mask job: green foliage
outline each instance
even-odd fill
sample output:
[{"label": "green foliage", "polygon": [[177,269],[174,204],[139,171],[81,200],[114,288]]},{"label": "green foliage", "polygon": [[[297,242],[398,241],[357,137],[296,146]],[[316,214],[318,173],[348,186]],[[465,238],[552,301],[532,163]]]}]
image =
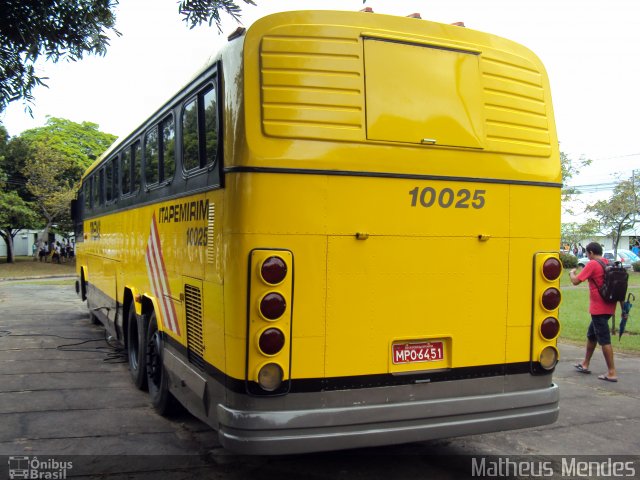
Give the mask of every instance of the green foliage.
[{"label": "green foliage", "polygon": [[576,268],[578,264],[578,258],[573,255],[568,253],[560,252],[559,257],[564,269],[567,269]]},{"label": "green foliage", "polygon": [[7,247],[7,263],[13,262],[13,239],[20,229],[27,228],[34,228],[38,223],[39,218],[34,211],[32,206],[26,202],[14,191],[5,192],[4,190],[0,192],[0,235],[4,240]]},{"label": "green foliage", "polygon": [[640,272],[640,261],[638,262],[634,262],[632,265],[633,271],[636,272]]},{"label": "green foliage", "polygon": [[66,119],[50,117],[45,126],[25,131],[20,135],[20,139],[32,145],[36,142],[46,141],[49,147],[69,159],[69,165],[65,167],[65,173],[79,179],[80,175],[92,164],[94,160],[106,150],[117,138],[117,136],[99,131],[99,125],[89,122],[76,123]]},{"label": "green foliage", "polygon": [[[0,230],[4,232],[32,227],[36,225],[38,221],[37,217],[34,213],[31,205],[23,200],[15,191],[4,192],[3,190],[0,194]],[[0,235],[5,236],[0,231]]]},{"label": "green foliage", "polygon": [[83,58],[84,54],[93,54],[104,55],[109,44],[107,33],[111,31],[119,35],[114,28],[115,18],[113,10],[118,0],[2,0],[2,20],[0,24],[0,96],[0,113],[11,102],[18,99],[23,99],[27,102],[33,102],[32,90],[35,86],[44,84],[45,78],[37,77],[34,65],[41,55],[55,62],[61,59],[75,61]]},{"label": "green foliage", "polygon": [[[184,21],[192,28],[206,22],[210,27],[214,22],[221,33],[221,25],[220,10],[228,14],[237,21],[239,21],[240,13],[240,7],[236,4],[234,0],[183,0],[179,2],[179,11],[184,17]],[[245,4],[256,5],[252,0],[243,0]]]}]

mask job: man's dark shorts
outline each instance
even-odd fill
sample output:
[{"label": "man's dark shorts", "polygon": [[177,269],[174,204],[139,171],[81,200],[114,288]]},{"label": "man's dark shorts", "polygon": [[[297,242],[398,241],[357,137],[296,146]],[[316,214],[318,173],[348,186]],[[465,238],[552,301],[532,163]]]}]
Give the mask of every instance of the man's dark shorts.
[{"label": "man's dark shorts", "polygon": [[608,322],[612,315],[606,314],[604,315],[592,315],[592,320],[588,328],[587,337],[590,341],[596,341],[600,345],[607,345],[611,344],[610,330]]}]

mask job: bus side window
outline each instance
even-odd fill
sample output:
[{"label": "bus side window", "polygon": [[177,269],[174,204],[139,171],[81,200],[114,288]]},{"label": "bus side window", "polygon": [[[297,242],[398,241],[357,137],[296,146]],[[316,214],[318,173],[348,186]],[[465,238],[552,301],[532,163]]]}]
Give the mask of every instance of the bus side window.
[{"label": "bus side window", "polygon": [[85,212],[89,210],[91,207],[91,200],[92,198],[91,193],[91,189],[92,177],[90,177],[85,179],[84,186],[83,185],[84,194],[83,192],[84,202]]},{"label": "bus side window", "polygon": [[197,99],[194,99],[185,106],[182,117],[182,143],[183,167],[186,172],[200,167],[200,163],[199,159],[198,130]]},{"label": "bus side window", "polygon": [[115,157],[109,160],[105,168],[105,188],[106,204],[117,200],[118,196],[118,157]]},{"label": "bus side window", "polygon": [[185,105],[182,116],[182,147],[183,169],[187,172],[200,168],[201,169],[215,163],[217,153],[218,141],[217,106],[216,89],[210,85],[196,96]]},{"label": "bus side window", "polygon": [[148,186],[160,182],[170,181],[173,177],[175,172],[175,130],[173,117],[169,116],[146,132],[145,140],[145,181]]},{"label": "bus side window", "polygon": [[141,183],[141,176],[142,154],[142,150],[140,141],[137,141],[132,148],[131,166],[132,178],[132,187],[131,192],[135,193],[139,190]]},{"label": "bus side window", "polygon": [[91,180],[92,202],[91,202],[93,210],[94,209],[96,209],[99,205],[99,191],[98,178],[97,174],[93,174]]},{"label": "bus side window", "polygon": [[105,201],[105,168],[101,168],[99,172],[99,179],[97,192],[98,194],[98,200],[97,204],[101,206],[104,205]]},{"label": "bus side window", "polygon": [[159,181],[159,174],[158,170],[159,162],[158,133],[158,126],[154,126],[151,130],[147,131],[145,138],[145,181],[148,186]]},{"label": "bus side window", "polygon": [[166,181],[172,179],[175,173],[175,130],[173,116],[170,116],[161,122],[161,126],[162,136],[160,140],[161,141],[162,151],[160,167],[160,181]]},{"label": "bus side window", "polygon": [[121,186],[122,194],[125,195],[131,193],[131,151],[130,147],[123,149],[121,156]]},{"label": "bus side window", "polygon": [[205,138],[205,144],[206,164],[201,167],[214,163],[216,159],[218,147],[217,107],[217,101],[215,88],[212,88],[204,94]]}]

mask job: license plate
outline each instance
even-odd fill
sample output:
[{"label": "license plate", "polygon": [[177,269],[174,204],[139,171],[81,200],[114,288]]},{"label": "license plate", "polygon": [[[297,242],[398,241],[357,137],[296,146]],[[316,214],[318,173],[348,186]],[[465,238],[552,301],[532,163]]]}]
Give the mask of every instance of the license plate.
[{"label": "license plate", "polygon": [[443,360],[444,356],[443,342],[412,342],[410,343],[401,343],[393,344],[392,346],[393,364],[402,364],[434,361]]}]

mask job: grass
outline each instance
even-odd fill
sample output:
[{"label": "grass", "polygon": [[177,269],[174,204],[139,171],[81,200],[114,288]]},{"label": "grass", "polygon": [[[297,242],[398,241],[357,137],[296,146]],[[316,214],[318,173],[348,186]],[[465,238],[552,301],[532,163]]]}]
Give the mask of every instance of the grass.
[{"label": "grass", "polygon": [[0,257],[0,280],[5,279],[16,279],[38,277],[58,276],[71,275],[75,274],[75,261],[59,264],[50,262],[46,263],[37,261],[34,262],[32,257],[14,257],[14,263],[8,264],[5,257]]}]

